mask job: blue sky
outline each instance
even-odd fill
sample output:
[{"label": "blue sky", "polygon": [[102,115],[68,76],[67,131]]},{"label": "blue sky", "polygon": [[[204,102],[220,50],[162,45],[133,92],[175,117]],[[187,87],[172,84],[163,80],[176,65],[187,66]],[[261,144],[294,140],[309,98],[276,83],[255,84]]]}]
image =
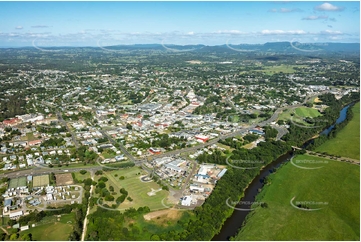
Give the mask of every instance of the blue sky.
[{"label": "blue sky", "polygon": [[117,44],[138,44],[153,43],[176,44],[197,44],[216,45],[228,43],[233,44],[255,44],[276,41],[322,42],[360,42],[360,2],[278,2],[274,1],[262,2],[190,2],[0,2],[0,46],[103,46]]}]

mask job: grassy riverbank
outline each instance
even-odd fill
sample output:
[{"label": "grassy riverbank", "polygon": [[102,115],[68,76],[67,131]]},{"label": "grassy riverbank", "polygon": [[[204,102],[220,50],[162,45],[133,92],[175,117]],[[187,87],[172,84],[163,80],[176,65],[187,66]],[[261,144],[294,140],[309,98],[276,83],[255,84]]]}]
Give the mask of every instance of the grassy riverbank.
[{"label": "grassy riverbank", "polygon": [[336,137],[327,141],[316,149],[317,152],[325,152],[332,155],[338,155],[342,157],[346,157],[354,159],[360,159],[360,103],[357,103],[352,107],[353,117],[346,126],[337,133]]},{"label": "grassy riverbank", "polygon": [[[236,237],[236,240],[360,240],[360,201],[359,197],[360,183],[359,184],[360,176],[359,166],[352,164],[303,155],[299,155],[290,162],[281,167],[278,171],[270,176],[270,185],[266,185],[263,190],[257,197],[258,204],[263,203],[267,203],[267,208],[257,207],[251,212],[246,224]],[[297,207],[298,204],[302,204],[309,208],[305,210]],[[303,169],[299,167],[313,168],[322,167],[317,169]]]}]

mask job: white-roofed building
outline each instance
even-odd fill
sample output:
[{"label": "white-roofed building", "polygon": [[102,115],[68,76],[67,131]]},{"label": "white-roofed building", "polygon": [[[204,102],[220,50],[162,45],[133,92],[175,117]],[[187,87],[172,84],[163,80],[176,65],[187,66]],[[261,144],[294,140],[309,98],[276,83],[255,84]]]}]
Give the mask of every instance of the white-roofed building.
[{"label": "white-roofed building", "polygon": [[186,196],[184,197],[183,198],[183,199],[181,203],[182,206],[190,206],[191,204],[192,199],[191,196]]}]

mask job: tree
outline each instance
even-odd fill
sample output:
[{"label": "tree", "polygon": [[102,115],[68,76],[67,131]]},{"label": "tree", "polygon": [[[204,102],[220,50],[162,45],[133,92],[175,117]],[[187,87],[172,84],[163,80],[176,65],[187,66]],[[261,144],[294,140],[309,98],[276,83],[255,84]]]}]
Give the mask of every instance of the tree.
[{"label": "tree", "polygon": [[12,241],[16,241],[18,238],[18,234],[16,233],[12,234],[11,233],[10,240]]},{"label": "tree", "polygon": [[128,130],[132,130],[132,125],[128,123],[127,123],[126,127]]},{"label": "tree", "polygon": [[21,240],[26,241],[32,241],[32,234],[31,233],[27,233],[21,236]]},{"label": "tree", "polygon": [[155,234],[151,236],[151,241],[160,241],[160,237],[156,234]]},{"label": "tree", "polygon": [[83,175],[87,173],[87,171],[85,170],[81,170],[80,173],[81,174]]}]

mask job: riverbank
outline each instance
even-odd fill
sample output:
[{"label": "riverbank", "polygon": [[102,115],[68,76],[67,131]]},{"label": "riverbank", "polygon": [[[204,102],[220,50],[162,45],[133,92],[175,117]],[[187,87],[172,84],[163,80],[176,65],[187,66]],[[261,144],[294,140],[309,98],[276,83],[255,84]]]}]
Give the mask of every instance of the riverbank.
[{"label": "riverbank", "polygon": [[347,123],[347,125],[337,132],[335,137],[326,141],[321,145],[314,150],[320,153],[324,152],[331,155],[346,157],[359,160],[360,158],[360,151],[359,147],[360,139],[360,104],[358,101],[351,109],[353,114],[353,118]]},{"label": "riverbank", "polygon": [[256,196],[263,187],[263,180],[269,175],[275,171],[281,165],[292,157],[292,151],[288,151],[270,163],[265,166],[263,166],[259,173],[250,181],[245,189],[241,198],[237,200],[237,204],[234,208],[232,215],[225,221],[220,232],[213,237],[211,241],[222,241],[229,240],[231,236],[236,235],[237,231],[242,225],[248,215],[252,210],[250,209],[251,205],[254,201]]},{"label": "riverbank", "polygon": [[[239,214],[237,215],[238,217],[232,215],[231,219],[227,219],[219,234],[214,236],[213,240],[227,240],[231,237],[229,236],[234,236],[236,233],[243,225],[242,223],[247,220],[247,215],[250,211],[250,210],[247,212],[243,211],[243,214]],[[338,120],[339,121],[341,122],[345,119],[339,119],[341,118],[344,111],[347,111],[348,105],[352,104],[353,101],[351,101],[346,98],[349,101],[340,101],[341,103],[343,102],[344,104],[342,108],[340,106],[339,117],[336,121],[336,124]],[[308,146],[309,144],[313,142],[313,138],[305,141],[303,143],[302,147],[304,148]],[[254,201],[254,197],[258,194],[258,190],[257,192],[253,192],[253,196],[250,201]],[[251,182],[257,182],[258,178],[257,177]],[[260,189],[262,186],[262,184],[258,184]],[[266,176],[270,174],[270,173],[266,174],[264,175]],[[332,126],[335,124],[329,124]],[[314,136],[315,138],[315,134],[311,134]],[[228,222],[230,221],[234,222],[232,223]],[[337,106],[336,102],[334,104]],[[227,228],[227,226],[229,227],[231,228]],[[321,132],[322,130],[318,131]],[[236,228],[234,227],[239,226]],[[346,114],[345,117],[346,119]]]},{"label": "riverbank", "polygon": [[[276,202],[271,199],[279,196],[276,200],[279,204],[286,204],[278,194],[284,192],[282,188],[282,182],[292,186],[295,182],[300,190],[294,189],[294,193],[298,193],[302,192],[302,183],[308,182],[310,187],[316,188],[312,184],[324,183],[327,188],[336,186],[334,183],[340,183],[340,178],[346,178],[347,182],[343,183],[339,190],[346,190],[353,191],[352,194],[342,194],[348,198],[353,197],[352,201],[346,202],[340,194],[343,193],[336,189],[338,192],[331,192],[322,195],[322,191],[313,195],[318,198],[323,197],[324,200],[341,199],[346,203],[339,208],[343,212],[338,212],[337,206],[323,215],[328,218],[325,221],[332,223],[333,219],[342,220],[338,222],[342,224],[344,218],[345,223],[349,224],[349,216],[351,216],[351,221],[357,224],[358,228],[360,223],[359,213],[359,176],[360,178],[359,166],[350,167],[351,164],[330,160],[330,159],[307,155],[303,155],[292,159],[293,166],[286,165],[287,168],[281,168],[277,175],[270,175],[271,185],[266,187],[255,199],[259,202],[267,203],[269,209],[270,205],[266,202]],[[346,228],[339,227],[338,231],[338,235],[334,235],[329,231],[334,231],[334,229],[326,228],[322,232],[323,236],[319,237],[295,237],[291,234],[297,234],[297,229],[288,227],[284,224],[278,225],[286,231],[289,231],[289,236],[287,232],[272,237],[274,233],[266,232],[258,237],[252,234],[257,234],[252,227],[257,227],[257,231],[261,230],[266,231],[270,229],[266,226],[275,226],[274,222],[270,224],[262,218],[270,216],[278,218],[279,211],[269,214],[260,208],[256,208],[246,219],[246,223],[235,238],[237,240],[328,240],[328,234],[332,234],[332,240],[339,238],[339,240],[350,240],[359,239],[360,235],[360,231],[354,228],[350,231]],[[351,147],[359,151],[360,140],[359,139],[359,128],[360,120],[359,113],[360,107],[358,102],[351,110],[356,113],[350,121],[339,131],[335,138],[330,139],[320,146],[321,147],[325,144],[326,148],[338,146],[337,140],[341,132],[342,136],[341,142],[347,147]],[[304,227],[308,227],[308,220],[302,221],[302,214],[298,214],[301,218],[289,216],[289,220],[295,220]],[[337,172],[333,176],[326,179],[318,180],[325,173],[331,174]],[[303,168],[306,165],[310,165],[310,163],[317,166],[315,169]],[[287,176],[283,173],[292,174],[291,169],[296,169],[297,173],[292,176]],[[305,158],[308,162],[303,161],[300,167],[294,163]],[[328,162],[320,166],[322,160]],[[323,174],[318,174],[316,170],[320,171]],[[336,237],[343,233],[343,237]],[[314,194],[314,189],[309,193]],[[302,172],[306,172],[304,178]],[[358,188],[352,187],[357,184]],[[356,216],[354,210],[358,211]],[[338,166],[335,162],[341,163]],[[345,167],[349,168],[346,172]],[[310,219],[314,218],[311,215]],[[280,220],[284,219],[283,216]],[[342,231],[348,231],[347,233]]]},{"label": "riverbank", "polygon": [[[351,164],[305,155],[298,155],[296,158],[282,166],[276,173],[270,175],[268,180],[270,184],[265,186],[256,198],[257,203],[268,204],[265,206],[256,206],[253,211],[247,218],[245,225],[234,239],[237,240],[360,240],[360,203],[359,196],[360,182],[359,184],[360,174],[359,167]],[[297,164],[301,163],[303,167],[312,168],[310,169],[303,169],[293,165],[293,163]],[[301,161],[315,161],[312,163],[305,163]],[[291,204],[292,197],[294,199]]]}]

